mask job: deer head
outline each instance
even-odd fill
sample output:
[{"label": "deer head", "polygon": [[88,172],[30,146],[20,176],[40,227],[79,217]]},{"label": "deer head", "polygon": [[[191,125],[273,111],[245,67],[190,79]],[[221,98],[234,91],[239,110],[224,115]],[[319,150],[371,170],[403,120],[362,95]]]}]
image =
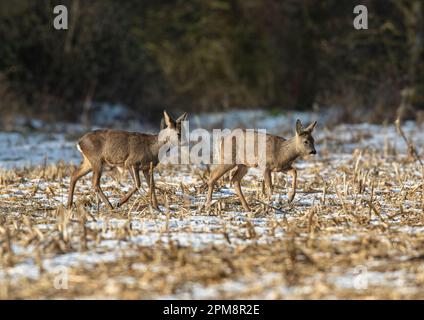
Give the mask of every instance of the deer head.
[{"label": "deer head", "polygon": [[166,111],[164,111],[163,126],[161,123],[161,131],[160,135],[166,137],[167,137],[168,141],[169,141],[174,144],[178,144],[181,140],[182,122],[186,120],[187,114],[188,113],[185,113],[178,118],[177,120],[173,120]]},{"label": "deer head", "polygon": [[316,152],[314,144],[314,138],[312,137],[312,133],[317,123],[316,121],[315,121],[305,128],[303,128],[301,121],[298,119],[296,122],[296,138],[295,136],[296,144],[296,149],[302,157],[303,156],[312,154],[316,154]]}]

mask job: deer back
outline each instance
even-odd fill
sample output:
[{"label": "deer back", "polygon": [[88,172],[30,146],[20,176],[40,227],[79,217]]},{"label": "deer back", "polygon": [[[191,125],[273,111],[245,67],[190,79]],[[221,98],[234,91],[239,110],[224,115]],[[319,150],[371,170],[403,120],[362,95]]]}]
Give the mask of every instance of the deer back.
[{"label": "deer back", "polygon": [[153,135],[117,130],[97,130],[85,134],[79,141],[78,146],[81,152],[90,160],[101,161],[113,166],[126,166],[140,164],[143,166],[147,165],[151,162],[157,163],[158,154],[157,135]]},{"label": "deer back", "polygon": [[219,147],[220,157],[220,163],[227,164],[243,164],[250,167],[259,167],[264,166],[271,170],[286,170],[290,168],[292,163],[299,155],[297,150],[295,137],[288,139],[278,136],[259,132],[255,132],[253,136],[249,137],[249,133],[244,130],[234,130],[233,132],[222,139]]}]

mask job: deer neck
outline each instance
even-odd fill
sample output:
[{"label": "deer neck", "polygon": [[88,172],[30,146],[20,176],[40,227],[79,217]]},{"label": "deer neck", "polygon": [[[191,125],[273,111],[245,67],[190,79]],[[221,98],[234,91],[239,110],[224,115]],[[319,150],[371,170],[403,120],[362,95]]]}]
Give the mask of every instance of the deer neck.
[{"label": "deer neck", "polygon": [[295,137],[290,138],[290,139],[283,141],[281,146],[280,153],[280,158],[283,163],[290,163],[297,159],[300,155],[300,154],[297,147],[296,141],[296,137]]},{"label": "deer neck", "polygon": [[168,139],[159,139],[159,134],[155,134],[157,135],[153,135],[153,137],[150,150],[151,150],[152,154],[156,155],[160,155],[159,154],[160,149],[166,145],[169,147],[173,146]]},{"label": "deer neck", "polygon": [[160,140],[158,134],[154,135],[152,140],[153,140],[151,144],[151,153],[157,156],[159,153],[160,148],[164,146],[166,143],[166,141]]}]

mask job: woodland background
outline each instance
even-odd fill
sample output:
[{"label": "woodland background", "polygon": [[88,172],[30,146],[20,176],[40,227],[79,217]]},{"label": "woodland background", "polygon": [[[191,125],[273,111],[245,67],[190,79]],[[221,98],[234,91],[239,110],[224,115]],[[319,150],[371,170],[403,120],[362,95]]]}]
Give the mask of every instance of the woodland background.
[{"label": "woodland background", "polygon": [[[412,110],[422,109],[424,105],[424,28],[423,24],[424,6],[421,0],[374,0],[352,1],[328,0],[169,0],[135,0],[117,1],[111,0],[71,1],[25,0],[9,1],[1,0],[0,5],[0,115],[3,121],[17,115],[40,118],[46,121],[76,121],[96,103],[122,104],[144,117],[155,119],[166,106],[176,111],[224,111],[232,109],[260,108],[276,112],[287,110],[306,110],[329,106],[342,108],[347,119],[354,122],[357,117],[366,117],[370,122],[393,118],[402,103]],[[53,7],[58,4],[65,4],[69,11],[69,30],[53,29]],[[366,5],[369,13],[368,31],[353,29],[353,7],[358,4]]]}]

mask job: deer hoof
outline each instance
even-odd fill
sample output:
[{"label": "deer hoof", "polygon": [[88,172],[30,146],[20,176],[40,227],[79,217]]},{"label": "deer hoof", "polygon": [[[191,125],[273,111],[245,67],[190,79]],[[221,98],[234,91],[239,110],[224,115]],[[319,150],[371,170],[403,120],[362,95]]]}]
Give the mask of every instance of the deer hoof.
[{"label": "deer hoof", "polygon": [[291,203],[293,201],[295,194],[293,193],[289,193],[288,196],[288,202]]}]

